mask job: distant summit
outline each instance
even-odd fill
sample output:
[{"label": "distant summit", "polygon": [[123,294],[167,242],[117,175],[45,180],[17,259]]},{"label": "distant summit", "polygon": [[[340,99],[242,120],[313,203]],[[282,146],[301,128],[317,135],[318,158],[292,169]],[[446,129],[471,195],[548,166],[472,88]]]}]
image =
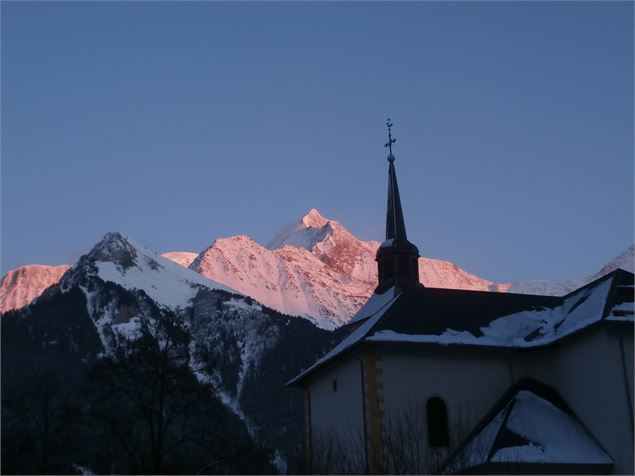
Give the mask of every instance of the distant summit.
[{"label": "distant summit", "polygon": [[332,221],[322,216],[314,207],[305,215],[298,220],[290,223],[282,227],[272,238],[267,245],[267,248],[274,250],[286,244],[311,250],[315,244],[323,240],[325,234],[330,231],[329,225]]},{"label": "distant summit", "polygon": [[507,292],[527,294],[564,295],[601,277],[619,268],[631,272],[635,272],[635,246],[630,246],[626,250],[603,266],[599,271],[583,278],[576,279],[572,279],[559,283],[538,280],[536,281],[516,282],[508,285]]},{"label": "distant summit", "polygon": [[[338,222],[323,216],[315,209],[311,209],[307,214],[284,226],[277,232],[265,247],[245,235],[217,239],[192,262],[190,268],[215,281],[223,283],[241,293],[250,296],[265,305],[286,314],[304,316],[324,328],[334,328],[346,323],[372,293],[377,284],[377,269],[375,257],[380,241],[361,241]],[[445,261],[421,258],[419,262],[419,272],[425,286],[492,291],[504,291],[499,285],[466,272],[454,264]]]},{"label": "distant summit", "polygon": [[188,267],[194,260],[198,255],[197,253],[189,252],[167,252],[162,254],[162,256],[175,262],[184,267]]},{"label": "distant summit", "polygon": [[241,293],[247,295],[272,308],[286,314],[307,317],[323,328],[333,328],[343,324],[353,315],[374,288],[376,279],[374,261],[374,254],[379,242],[365,242],[357,239],[336,221],[325,218],[314,208],[309,213],[280,229],[265,248],[249,237],[240,235],[216,240],[193,261],[190,268],[215,281],[224,283]]},{"label": "distant summit", "polygon": [[70,267],[69,265],[50,266],[40,265],[27,265],[16,269],[11,270],[4,276],[0,285],[0,312],[6,312],[23,307],[39,296],[49,287],[59,281],[62,276]]}]

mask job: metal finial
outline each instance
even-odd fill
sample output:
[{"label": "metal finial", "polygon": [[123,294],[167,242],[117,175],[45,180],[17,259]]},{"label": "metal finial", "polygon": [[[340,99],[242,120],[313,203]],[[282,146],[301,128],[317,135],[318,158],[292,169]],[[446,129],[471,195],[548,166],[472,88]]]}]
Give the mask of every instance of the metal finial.
[{"label": "metal finial", "polygon": [[392,152],[392,146],[396,141],[397,140],[393,138],[391,133],[391,129],[393,125],[390,121],[390,118],[387,118],[386,124],[388,129],[388,142],[383,146],[389,148],[389,161],[391,157],[394,161],[394,158]]}]

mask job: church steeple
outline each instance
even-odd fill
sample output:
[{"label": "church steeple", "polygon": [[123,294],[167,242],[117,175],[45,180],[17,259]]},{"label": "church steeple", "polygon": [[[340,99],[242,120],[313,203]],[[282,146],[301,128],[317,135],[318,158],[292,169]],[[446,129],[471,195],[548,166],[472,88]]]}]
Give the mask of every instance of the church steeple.
[{"label": "church steeple", "polygon": [[375,292],[382,293],[390,287],[395,286],[399,291],[408,287],[419,284],[418,262],[419,254],[417,247],[408,241],[405,226],[394,164],[395,158],[392,152],[392,145],[397,141],[392,136],[391,129],[393,125],[388,118],[387,124],[388,130],[388,142],[384,145],[390,150],[387,158],[389,165],[388,176],[389,174],[386,225],[386,238],[377,251],[376,260],[378,264],[378,285]]},{"label": "church steeple", "polygon": [[388,195],[387,206],[386,229],[386,240],[394,239],[407,241],[405,226],[399,193],[394,163],[395,157],[391,153],[388,157],[389,165],[389,172]]}]

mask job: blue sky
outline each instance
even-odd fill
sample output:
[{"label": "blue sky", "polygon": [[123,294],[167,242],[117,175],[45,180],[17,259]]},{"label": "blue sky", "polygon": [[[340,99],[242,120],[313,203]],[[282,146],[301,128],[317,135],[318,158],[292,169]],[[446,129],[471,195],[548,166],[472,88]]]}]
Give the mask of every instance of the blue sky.
[{"label": "blue sky", "polygon": [[560,280],[589,274],[633,243],[633,6],[632,2],[276,3],[190,3],[104,2],[32,3],[2,2],[2,271],[29,263],[59,264],[73,262],[106,232],[118,230],[159,251],[200,251],[221,235],[246,234],[264,244],[279,227],[315,207],[366,240],[383,238],[387,174],[384,121],[389,114],[395,125],[397,169],[409,236],[425,256],[447,259],[482,277],[503,282],[530,279]]}]

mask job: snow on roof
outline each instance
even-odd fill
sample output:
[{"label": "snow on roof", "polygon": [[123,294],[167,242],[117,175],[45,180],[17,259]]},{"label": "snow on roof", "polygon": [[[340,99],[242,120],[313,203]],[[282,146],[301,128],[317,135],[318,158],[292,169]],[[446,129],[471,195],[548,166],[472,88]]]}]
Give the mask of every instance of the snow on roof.
[{"label": "snow on roof", "polygon": [[535,347],[550,343],[602,319],[604,308],[613,281],[610,277],[593,286],[584,288],[564,298],[561,305],[551,308],[544,308],[540,310],[529,310],[506,315],[492,321],[486,326],[480,327],[482,335],[478,336],[465,330],[446,329],[442,334],[407,334],[389,330],[381,330],[365,338],[365,341],[384,342],[434,343],[443,345],[454,344],[513,347]]},{"label": "snow on roof", "polygon": [[[317,369],[360,342],[396,342],[447,345],[455,344],[481,346],[533,348],[547,345],[604,319],[608,320],[633,322],[632,311],[633,302],[632,293],[628,296],[619,293],[622,286],[630,286],[634,276],[627,271],[617,270],[561,298],[472,291],[413,288],[394,296],[391,290],[373,296],[351,321],[362,324],[313,365],[289,382],[288,385],[296,384]],[[514,309],[519,311],[506,314]]]},{"label": "snow on roof", "polygon": [[507,419],[505,428],[527,440],[528,444],[524,446],[501,448],[492,456],[492,461],[513,461],[566,463],[570,462],[596,464],[611,464],[612,460],[575,417],[564,412],[551,403],[529,391],[520,391],[515,398],[515,403]]},{"label": "snow on roof", "polygon": [[617,287],[618,297],[615,301],[606,318],[608,321],[627,321],[634,322],[634,312],[633,291],[635,287],[633,284],[619,284]]},{"label": "snow on roof", "polygon": [[[364,337],[381,318],[390,307],[387,305],[376,309],[374,314],[364,322],[333,348],[311,366],[287,383],[287,385],[292,385],[297,383],[315,370],[334,358],[338,355],[363,339]],[[401,295],[399,294],[393,299],[396,299]],[[383,294],[388,294],[390,290],[385,293]]]},{"label": "snow on roof", "polygon": [[463,472],[468,468],[490,463],[533,463],[610,465],[613,461],[578,420],[575,416],[529,390],[522,390],[517,392],[498,414],[473,438],[464,446],[448,468],[450,472]]},{"label": "snow on roof", "polygon": [[375,293],[373,294],[351,319],[347,324],[348,325],[360,322],[387,307],[397,298],[399,294],[395,292],[395,287],[393,286],[384,292],[379,294]]}]

